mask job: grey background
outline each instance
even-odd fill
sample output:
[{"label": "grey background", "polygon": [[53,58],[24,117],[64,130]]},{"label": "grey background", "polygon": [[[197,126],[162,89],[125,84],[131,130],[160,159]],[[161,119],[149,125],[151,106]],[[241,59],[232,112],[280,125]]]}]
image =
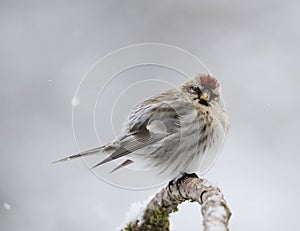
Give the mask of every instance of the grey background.
[{"label": "grey background", "polygon": [[[292,1],[151,1],[0,1],[0,104],[0,229],[5,231],[18,230],[114,230],[122,221],[132,202],[145,200],[157,190],[141,191],[128,191],[117,188],[103,182],[89,172],[81,160],[53,166],[48,163],[77,150],[73,139],[71,117],[71,101],[79,82],[92,64],[111,51],[129,44],[145,42],[157,42],[171,44],[184,48],[199,57],[222,82],[224,99],[231,116],[231,128],[222,153],[215,166],[205,177],[222,189],[233,213],[230,223],[231,230],[293,230],[298,226],[299,188],[299,153],[298,148],[300,123],[299,114],[299,48],[300,44],[299,17],[300,1]],[[199,230],[201,223],[199,206],[185,203],[177,214],[172,215],[172,230]],[[106,129],[107,134],[111,134],[111,128]]]}]

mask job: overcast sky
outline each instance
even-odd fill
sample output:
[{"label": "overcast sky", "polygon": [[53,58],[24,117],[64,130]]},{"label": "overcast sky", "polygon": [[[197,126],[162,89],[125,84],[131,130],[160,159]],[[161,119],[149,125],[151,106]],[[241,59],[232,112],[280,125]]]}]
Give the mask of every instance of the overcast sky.
[{"label": "overcast sky", "polygon": [[[136,43],[153,42],[164,43],[180,47],[192,53],[204,62],[210,70],[222,83],[224,100],[231,119],[231,128],[220,157],[215,165],[205,177],[223,190],[233,214],[230,223],[231,230],[273,230],[294,230],[298,225],[300,182],[299,156],[300,102],[299,91],[300,75],[300,1],[294,1],[158,1],[17,1],[0,0],[0,7],[0,156],[0,229],[7,231],[27,230],[31,231],[76,230],[113,230],[121,224],[128,209],[132,203],[146,199],[158,189],[139,191],[120,189],[104,182],[90,172],[81,160],[55,165],[49,163],[77,151],[72,128],[72,99],[81,80],[90,67],[98,60],[113,50]],[[112,127],[109,121],[104,120],[97,131],[103,142],[109,142],[114,136],[113,130],[119,131],[121,122],[129,111],[128,105],[136,103],[146,95],[158,92],[170,86],[153,82],[147,87],[129,89],[116,106]],[[128,86],[128,81],[138,81],[156,78],[177,84],[185,79],[178,73],[156,67],[140,67],[129,71],[116,79],[106,95],[107,99],[114,97]],[[171,218],[172,230],[186,230],[195,231],[201,228],[201,217],[199,205],[185,204]],[[93,145],[92,134],[80,133],[87,145]],[[99,83],[105,82],[104,76],[99,76]],[[97,113],[101,116],[101,108],[97,107]]]}]

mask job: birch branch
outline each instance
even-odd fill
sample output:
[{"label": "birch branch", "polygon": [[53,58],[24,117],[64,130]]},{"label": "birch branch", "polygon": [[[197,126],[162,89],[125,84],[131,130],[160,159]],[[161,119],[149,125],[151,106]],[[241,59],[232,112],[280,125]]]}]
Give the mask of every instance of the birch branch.
[{"label": "birch branch", "polygon": [[202,207],[203,225],[204,231],[229,231],[228,224],[231,214],[223,195],[219,188],[213,186],[204,179],[200,179],[196,174],[185,174],[184,176],[175,181],[171,181],[168,186],[164,188],[158,193],[154,197],[147,205],[144,211],[142,220],[134,220],[127,224],[125,228],[121,229],[123,231],[169,231],[169,214],[178,210],[177,206],[181,203],[187,200],[191,202],[198,202]]}]

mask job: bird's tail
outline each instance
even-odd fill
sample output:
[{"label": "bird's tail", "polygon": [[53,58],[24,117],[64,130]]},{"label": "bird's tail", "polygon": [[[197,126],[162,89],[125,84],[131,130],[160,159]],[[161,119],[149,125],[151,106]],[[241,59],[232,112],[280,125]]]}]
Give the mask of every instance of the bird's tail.
[{"label": "bird's tail", "polygon": [[58,161],[54,161],[51,163],[57,163],[71,160],[79,158],[84,156],[88,156],[98,154],[101,152],[107,150],[105,149],[109,147],[103,146],[99,147],[93,149],[87,150],[77,154],[66,157],[62,159],[56,160]]}]

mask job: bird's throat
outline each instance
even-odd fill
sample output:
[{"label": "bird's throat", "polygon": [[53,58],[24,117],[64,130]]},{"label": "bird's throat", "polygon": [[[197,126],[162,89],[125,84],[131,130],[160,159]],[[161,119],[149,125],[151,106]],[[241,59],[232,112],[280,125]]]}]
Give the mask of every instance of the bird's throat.
[{"label": "bird's throat", "polygon": [[206,106],[210,106],[209,102],[203,99],[200,99],[199,97],[198,102],[198,103]]}]

